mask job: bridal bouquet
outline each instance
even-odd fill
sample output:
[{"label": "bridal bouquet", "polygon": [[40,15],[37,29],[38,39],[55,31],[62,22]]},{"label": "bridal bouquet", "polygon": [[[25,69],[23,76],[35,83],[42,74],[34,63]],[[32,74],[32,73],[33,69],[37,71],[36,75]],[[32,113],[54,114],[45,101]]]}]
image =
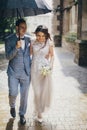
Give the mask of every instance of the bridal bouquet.
[{"label": "bridal bouquet", "polygon": [[41,68],[41,73],[44,77],[45,76],[51,72],[51,70],[50,66],[46,65],[43,65]]},{"label": "bridal bouquet", "polygon": [[45,76],[49,74],[50,72],[51,74],[51,68],[50,64],[48,60],[42,60],[39,65],[39,70],[41,75]]}]

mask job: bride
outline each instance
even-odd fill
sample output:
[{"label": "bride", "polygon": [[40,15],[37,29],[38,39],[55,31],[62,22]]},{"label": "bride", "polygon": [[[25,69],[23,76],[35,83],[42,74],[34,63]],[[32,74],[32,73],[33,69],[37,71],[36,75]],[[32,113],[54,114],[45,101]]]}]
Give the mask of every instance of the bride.
[{"label": "bride", "polygon": [[50,106],[51,96],[52,80],[52,76],[53,60],[54,55],[53,48],[53,44],[51,40],[50,35],[48,32],[48,28],[42,25],[40,25],[36,28],[35,32],[36,38],[36,40],[31,43],[30,52],[32,56],[31,74],[31,80],[34,93],[34,98],[35,110],[37,118],[36,119],[40,122],[42,122],[42,114],[45,110],[46,106],[48,108]]}]

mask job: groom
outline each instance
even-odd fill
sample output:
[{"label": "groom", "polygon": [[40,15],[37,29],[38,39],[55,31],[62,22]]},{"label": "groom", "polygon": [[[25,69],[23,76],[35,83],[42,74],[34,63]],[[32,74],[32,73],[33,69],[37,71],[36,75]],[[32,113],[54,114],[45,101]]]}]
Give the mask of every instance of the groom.
[{"label": "groom", "polygon": [[26,120],[24,116],[26,112],[27,106],[28,95],[30,80],[30,52],[29,54],[30,46],[30,39],[29,37],[25,35],[27,27],[26,23],[24,19],[20,19],[16,21],[16,34],[13,34],[7,38],[6,37],[5,45],[6,57],[9,61],[7,73],[8,75],[8,79],[9,95],[10,112],[10,113],[13,118],[17,117],[16,116],[16,112],[15,107],[16,100],[18,93],[18,87],[20,87],[20,105],[19,110],[20,122],[23,126],[26,122]]}]

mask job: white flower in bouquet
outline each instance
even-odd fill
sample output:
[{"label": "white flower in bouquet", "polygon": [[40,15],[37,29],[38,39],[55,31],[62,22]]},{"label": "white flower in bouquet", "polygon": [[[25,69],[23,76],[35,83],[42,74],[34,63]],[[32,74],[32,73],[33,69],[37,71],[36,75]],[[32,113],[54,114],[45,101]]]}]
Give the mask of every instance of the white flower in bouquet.
[{"label": "white flower in bouquet", "polygon": [[41,74],[44,76],[49,75],[47,74],[51,73],[51,67],[48,65],[43,65],[41,68]]}]

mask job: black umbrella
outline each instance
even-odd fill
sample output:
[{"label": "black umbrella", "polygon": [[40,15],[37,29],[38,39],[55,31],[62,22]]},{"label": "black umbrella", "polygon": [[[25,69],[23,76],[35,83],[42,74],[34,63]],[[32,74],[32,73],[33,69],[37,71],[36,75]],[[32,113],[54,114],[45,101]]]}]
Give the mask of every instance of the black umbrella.
[{"label": "black umbrella", "polygon": [[16,17],[21,16],[19,17],[32,16],[41,14],[45,14],[46,13],[51,12],[51,8],[50,7],[47,3],[46,0],[0,0],[0,18],[7,17]]}]

